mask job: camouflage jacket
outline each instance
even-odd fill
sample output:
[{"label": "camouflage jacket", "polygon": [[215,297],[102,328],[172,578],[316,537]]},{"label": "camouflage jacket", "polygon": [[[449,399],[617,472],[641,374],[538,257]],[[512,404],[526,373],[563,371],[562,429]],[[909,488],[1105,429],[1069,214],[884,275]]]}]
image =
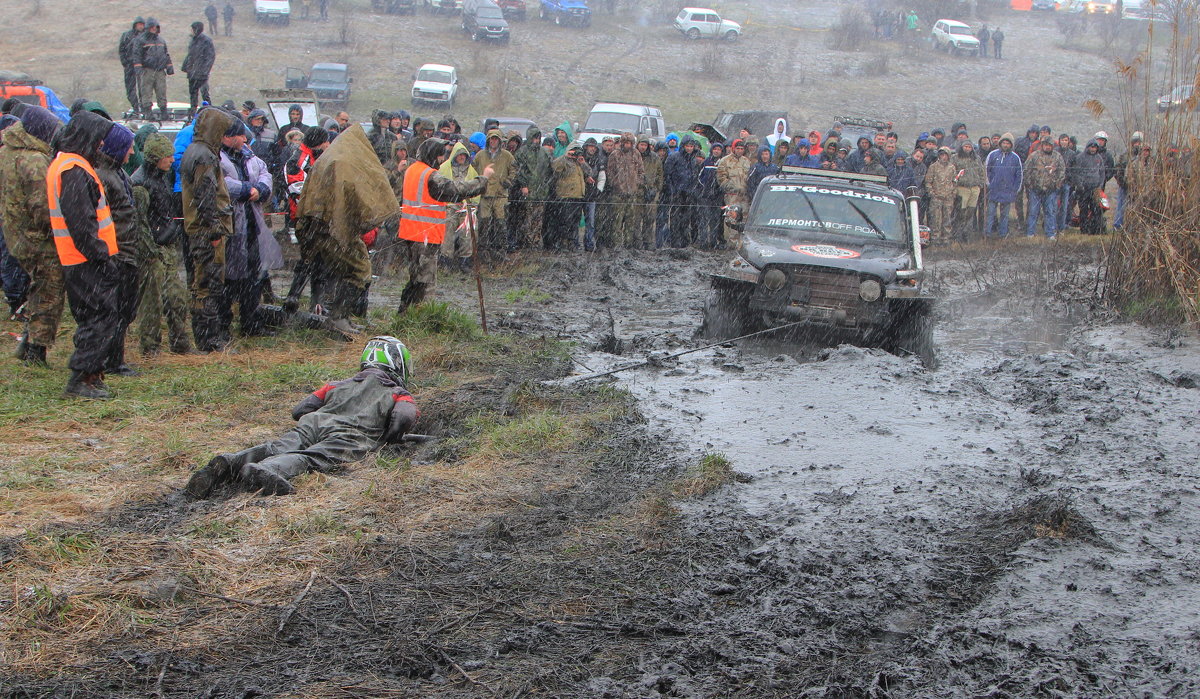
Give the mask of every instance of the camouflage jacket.
[{"label": "camouflage jacket", "polygon": [[0,150],[0,209],[4,223],[5,237],[8,247],[18,259],[41,252],[56,255],[51,231],[46,182],[46,174],[51,161],[51,149],[49,145],[31,135],[18,122],[3,132],[3,145]]},{"label": "camouflage jacket", "polygon": [[928,167],[925,181],[926,187],[931,197],[943,199],[953,196],[956,191],[955,175],[958,171],[952,159],[944,162],[939,159]]},{"label": "camouflage jacket", "polygon": [[1061,155],[1057,152],[1045,153],[1039,149],[1032,154],[1025,163],[1024,178],[1025,185],[1036,193],[1043,194],[1060,189],[1065,181],[1066,173],[1065,163]]},{"label": "camouflage jacket", "polygon": [[730,154],[723,157],[717,164],[717,181],[722,192],[728,194],[738,194],[745,195],[747,182],[752,163],[748,157]]}]

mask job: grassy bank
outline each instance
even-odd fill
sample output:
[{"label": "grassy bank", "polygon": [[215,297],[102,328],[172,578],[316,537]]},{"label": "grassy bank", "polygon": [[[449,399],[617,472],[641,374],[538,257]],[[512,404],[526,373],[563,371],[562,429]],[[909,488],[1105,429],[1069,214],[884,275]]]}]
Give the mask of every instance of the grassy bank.
[{"label": "grassy bank", "polygon": [[[61,400],[65,346],[51,353],[56,369],[31,371],[9,357],[0,360],[0,447],[8,457],[0,471],[0,662],[28,688],[73,686],[96,692],[100,675],[117,673],[116,686],[132,695],[192,686],[179,670],[182,657],[196,667],[269,652],[307,618],[297,594],[331,592],[345,599],[361,627],[364,601],[349,594],[393,572],[381,552],[404,542],[416,568],[420,550],[438,550],[466,533],[491,532],[504,517],[536,511],[547,501],[592,486],[597,464],[617,464],[618,436],[638,420],[628,396],[609,388],[556,389],[539,382],[565,373],[565,347],[541,339],[481,333],[474,321],[446,304],[434,304],[383,326],[414,348],[417,370],[412,389],[423,415],[416,429],[444,437],[425,445],[384,450],[333,475],[303,475],[292,497],[264,498],[244,492],[195,503],[179,490],[192,469],[215,453],[247,446],[288,429],[290,407],[325,380],[343,377],[355,369],[360,348],[303,332],[245,342],[236,355],[183,357],[167,355],[144,362],[144,376],[112,380],[118,396],[107,403]],[[618,506],[637,497],[632,489],[615,498],[610,489],[605,502]],[[614,515],[605,509],[588,526]]]}]

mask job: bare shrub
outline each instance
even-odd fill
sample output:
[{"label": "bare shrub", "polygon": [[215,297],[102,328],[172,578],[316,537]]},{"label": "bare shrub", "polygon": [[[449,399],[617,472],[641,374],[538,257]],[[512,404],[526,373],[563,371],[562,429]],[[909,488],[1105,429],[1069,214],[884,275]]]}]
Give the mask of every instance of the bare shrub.
[{"label": "bare shrub", "polygon": [[345,46],[349,46],[355,43],[356,38],[356,34],[352,17],[350,13],[346,12],[341,14],[338,25],[338,30],[337,35],[339,45]]},{"label": "bare shrub", "polygon": [[42,0],[31,0],[30,4],[30,8],[27,14],[28,18],[40,17],[43,5]]},{"label": "bare shrub", "polygon": [[868,14],[858,7],[843,7],[836,22],[830,30],[827,41],[828,48],[841,51],[858,51],[874,40],[874,27]]},{"label": "bare shrub", "polygon": [[707,42],[701,52],[697,66],[700,73],[711,78],[721,78],[724,71],[724,54],[723,47],[716,41]]},{"label": "bare shrub", "polygon": [[[1169,25],[1171,33],[1165,56],[1156,56],[1155,41],[1148,42],[1149,49],[1135,62],[1117,65],[1122,84],[1122,140],[1126,145],[1133,130],[1142,125],[1144,147],[1135,155],[1130,148],[1121,173],[1128,195],[1123,227],[1118,230],[1108,250],[1106,298],[1119,312],[1136,318],[1153,321],[1200,323],[1200,222],[1200,178],[1196,178],[1191,154],[1200,144],[1195,134],[1200,132],[1199,92],[1159,117],[1151,99],[1144,98],[1146,82],[1156,85],[1196,85],[1200,80],[1196,57],[1200,50],[1200,37],[1194,12]],[[1150,74],[1154,66],[1166,65],[1165,74]]]},{"label": "bare shrub", "polygon": [[1069,46],[1075,44],[1084,34],[1087,30],[1088,26],[1087,16],[1083,13],[1075,14],[1070,14],[1058,13],[1055,18],[1057,29],[1064,39],[1064,43]]},{"label": "bare shrub", "polygon": [[489,89],[490,101],[493,112],[498,113],[502,112],[507,108],[507,104],[509,83],[509,68],[506,61],[499,66],[497,73],[497,77],[492,83]]},{"label": "bare shrub", "polygon": [[890,54],[885,51],[880,51],[875,53],[872,57],[864,62],[861,67],[862,74],[876,76],[889,74]]}]

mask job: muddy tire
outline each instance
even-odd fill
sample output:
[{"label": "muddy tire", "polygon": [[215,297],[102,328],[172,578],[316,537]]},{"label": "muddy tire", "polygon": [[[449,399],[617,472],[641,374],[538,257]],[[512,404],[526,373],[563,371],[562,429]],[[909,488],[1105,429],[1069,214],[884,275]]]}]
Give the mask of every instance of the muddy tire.
[{"label": "muddy tire", "polygon": [[699,332],[702,338],[712,341],[719,341],[733,338],[745,334],[751,326],[750,317],[746,308],[749,297],[748,293],[739,290],[715,288],[708,293],[703,308],[703,317]]},{"label": "muddy tire", "polygon": [[899,317],[892,327],[887,350],[901,356],[917,356],[926,369],[934,370],[938,364],[933,339],[933,318],[928,308],[913,308]]},{"label": "muddy tire", "polygon": [[687,31],[686,36],[689,40],[696,40],[700,38],[700,34],[699,30],[693,27]]}]

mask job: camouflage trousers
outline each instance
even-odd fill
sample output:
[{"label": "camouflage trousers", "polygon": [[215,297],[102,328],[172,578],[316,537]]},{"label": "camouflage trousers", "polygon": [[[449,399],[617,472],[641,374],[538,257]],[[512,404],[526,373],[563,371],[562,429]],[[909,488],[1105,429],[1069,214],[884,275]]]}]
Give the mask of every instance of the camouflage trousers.
[{"label": "camouflage trousers", "polygon": [[[465,219],[461,203],[452,203],[445,206],[447,211],[444,237],[441,248],[448,258],[464,258],[473,256],[473,243],[470,232],[466,230],[458,230]],[[403,246],[407,241],[400,241],[401,245],[406,248],[399,253],[402,257],[408,254],[407,246]]]},{"label": "camouflage trousers", "polygon": [[522,215],[518,234],[525,248],[533,250],[540,250],[543,246],[543,232],[546,204],[541,202],[524,202],[522,209]]},{"label": "camouflage trousers", "polygon": [[611,211],[611,221],[609,225],[597,227],[597,241],[600,246],[612,248],[636,248],[641,246],[638,236],[640,220],[638,216],[639,212],[636,200],[639,198],[635,195],[612,194],[608,206]]},{"label": "camouflage trousers", "polygon": [[196,349],[206,352],[222,349],[231,340],[230,327],[222,325],[221,309],[225,280],[225,237],[213,242],[201,235],[189,238],[189,255],[193,272],[191,283],[191,320]]},{"label": "camouflage trousers", "polygon": [[188,304],[187,290],[180,276],[181,254],[178,244],[167,246],[159,246],[140,266],[140,286],[141,302],[137,315],[138,320],[137,333],[140,350],[143,354],[155,353],[160,350],[162,334],[162,319],[166,316],[170,352],[185,353],[191,349],[187,318]]},{"label": "camouflage trousers", "polygon": [[142,112],[149,112],[156,97],[159,109],[165,111],[167,107],[166,90],[166,72],[144,69],[140,77],[139,86]]},{"label": "camouflage trousers", "polygon": [[28,317],[25,330],[28,343],[48,347],[53,346],[64,308],[65,286],[62,267],[52,243],[48,246],[33,247],[20,245],[10,248],[10,252],[31,279],[25,305],[25,312]]},{"label": "camouflage trousers", "polygon": [[931,209],[929,217],[931,232],[931,242],[940,243],[948,243],[951,237],[955,206],[955,194],[948,197],[931,197]]},{"label": "camouflage trousers", "polygon": [[641,206],[639,215],[640,221],[637,232],[641,248],[647,250],[654,250],[656,246],[656,236],[659,205],[658,196],[646,202]]}]

